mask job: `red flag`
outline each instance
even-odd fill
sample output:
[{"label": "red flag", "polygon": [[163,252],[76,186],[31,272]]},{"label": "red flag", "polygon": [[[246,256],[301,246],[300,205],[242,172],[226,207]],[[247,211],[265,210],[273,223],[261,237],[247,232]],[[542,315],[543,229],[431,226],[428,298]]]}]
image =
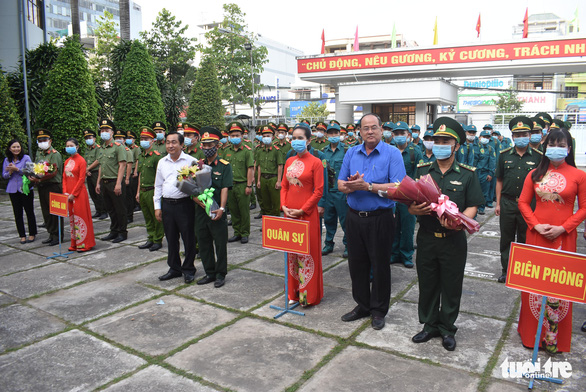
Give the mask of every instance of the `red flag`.
[{"label": "red flag", "polygon": [[477,39],[480,35],[481,21],[481,16],[479,12],[479,15],[476,27],[477,35]]},{"label": "red flag", "polygon": [[322,33],[321,38],[322,42],[321,49],[321,54],[325,54],[325,29],[322,29]]},{"label": "red flag", "polygon": [[524,26],[523,30],[523,34],[522,38],[527,38],[528,36],[528,8],[527,6],[526,11],[523,21]]},{"label": "red flag", "polygon": [[356,28],[354,43],[353,48],[354,51],[359,51],[359,47],[358,32],[358,25]]}]

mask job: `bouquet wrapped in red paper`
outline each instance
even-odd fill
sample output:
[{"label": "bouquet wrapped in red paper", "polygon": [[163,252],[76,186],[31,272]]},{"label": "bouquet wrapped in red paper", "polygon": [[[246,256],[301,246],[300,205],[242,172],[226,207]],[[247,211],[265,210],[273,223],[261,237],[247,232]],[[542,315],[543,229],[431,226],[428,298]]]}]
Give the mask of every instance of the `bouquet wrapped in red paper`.
[{"label": "bouquet wrapped in red paper", "polygon": [[429,205],[436,216],[447,218],[451,229],[463,228],[471,234],[479,231],[479,224],[475,220],[468,217],[460,212],[456,203],[450,201],[448,196],[441,193],[440,188],[430,175],[426,174],[416,181],[407,176],[400,182],[388,188],[387,193],[387,197],[395,201],[400,202],[409,206],[414,202],[420,204],[425,202]]}]

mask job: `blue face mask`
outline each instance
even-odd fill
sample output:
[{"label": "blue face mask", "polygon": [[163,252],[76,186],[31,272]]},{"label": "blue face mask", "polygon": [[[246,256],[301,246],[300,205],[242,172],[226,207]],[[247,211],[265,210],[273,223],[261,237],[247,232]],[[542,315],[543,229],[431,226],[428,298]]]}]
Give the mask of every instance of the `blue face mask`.
[{"label": "blue face mask", "polygon": [[75,147],[69,147],[69,146],[65,148],[66,153],[70,155],[76,154],[77,152],[77,148]]},{"label": "blue face mask", "polygon": [[496,141],[497,139],[498,141],[498,136],[494,135],[493,134],[492,139]]},{"label": "blue face mask", "polygon": [[186,137],[184,137],[184,145],[186,146],[190,146],[192,143],[192,138]]},{"label": "blue face mask", "polygon": [[440,160],[449,158],[452,154],[452,146],[450,145],[440,145],[434,144],[432,148],[432,151],[436,159]]},{"label": "blue face mask", "polygon": [[530,137],[530,142],[534,144],[540,142],[542,137],[540,134],[532,134]]},{"label": "blue face mask", "polygon": [[396,144],[401,146],[406,144],[407,140],[407,137],[403,135],[399,135],[401,136],[395,136],[394,138],[394,142],[395,140]]},{"label": "blue face mask", "polygon": [[354,136],[354,132],[350,131],[348,133],[349,138],[350,137]]},{"label": "blue face mask", "polygon": [[227,142],[227,138],[223,137],[225,138],[220,139],[220,141],[223,145],[224,144]]},{"label": "blue face mask", "polygon": [[328,137],[328,141],[333,144],[335,144],[339,143],[340,139],[339,135],[334,137]]},{"label": "blue face mask", "polygon": [[95,142],[94,139],[87,139],[85,140],[87,145],[90,146],[94,145]]},{"label": "blue face mask", "polygon": [[543,129],[542,132],[543,135],[547,135],[547,129]]},{"label": "blue face mask", "polygon": [[390,131],[385,131],[387,130],[383,131],[383,137],[386,139],[390,139],[392,136],[392,132]]},{"label": "blue face mask", "polygon": [[563,147],[547,147],[546,152],[545,150],[545,155],[550,161],[555,162],[560,162],[564,160],[567,156],[568,152],[567,148]]},{"label": "blue face mask", "polygon": [[305,140],[292,140],[291,144],[293,149],[296,153],[300,153],[304,152],[307,148],[307,145]]},{"label": "blue face mask", "polygon": [[515,147],[516,146],[520,148],[524,148],[528,146],[530,140],[529,137],[516,137],[518,138],[514,138]]},{"label": "blue face mask", "polygon": [[230,143],[232,143],[234,145],[239,145],[241,143],[242,139],[240,138],[229,138]]},{"label": "blue face mask", "polygon": [[484,138],[480,138],[480,143],[484,145],[488,144],[490,140],[491,139]]},{"label": "blue face mask", "polygon": [[144,149],[146,150],[147,149],[150,147],[151,143],[148,141],[141,140],[140,142],[140,146]]},{"label": "blue face mask", "polygon": [[133,140],[131,139],[127,139],[124,141],[127,143],[125,144],[129,146],[133,144]]},{"label": "blue face mask", "polygon": [[156,133],[156,139],[159,141],[164,140],[165,136],[165,134],[163,133]]},{"label": "blue face mask", "polygon": [[101,139],[105,141],[107,141],[111,139],[111,134],[108,132],[102,132],[100,135]]},{"label": "blue face mask", "polygon": [[419,133],[412,133],[412,137],[413,139],[417,139],[419,137]]},{"label": "blue face mask", "polygon": [[256,138],[257,140],[262,142],[262,135],[256,135]]},{"label": "blue face mask", "polygon": [[270,137],[262,137],[262,139],[261,139],[263,143],[263,144],[267,145],[271,144],[272,140],[272,138]]}]

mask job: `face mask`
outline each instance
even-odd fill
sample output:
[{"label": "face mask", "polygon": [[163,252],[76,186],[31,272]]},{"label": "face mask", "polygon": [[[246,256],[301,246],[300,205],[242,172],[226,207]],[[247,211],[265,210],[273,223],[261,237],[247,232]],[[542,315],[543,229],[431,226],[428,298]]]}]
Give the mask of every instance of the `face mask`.
[{"label": "face mask", "polygon": [[395,136],[394,139],[396,143],[397,144],[401,146],[406,144],[407,140],[407,137],[402,135],[398,136]]},{"label": "face mask", "polygon": [[534,144],[540,142],[542,137],[540,134],[532,134],[530,137],[530,142]]},{"label": "face mask", "polygon": [[547,147],[546,152],[545,150],[545,155],[550,161],[555,162],[560,162],[564,160],[567,156],[568,152],[567,148],[563,147]]},{"label": "face mask", "polygon": [[107,141],[111,139],[111,134],[108,132],[102,132],[100,135],[101,139],[105,141]]},{"label": "face mask", "polygon": [[66,147],[65,150],[67,154],[72,155],[77,153],[77,148],[75,147]]},{"label": "face mask", "polygon": [[340,138],[341,141],[344,141],[345,139],[345,135],[341,135]]},{"label": "face mask", "polygon": [[279,134],[277,135],[278,139],[283,140],[285,139],[286,135],[284,134]]},{"label": "face mask", "polygon": [[413,139],[417,139],[419,137],[419,133],[412,133],[412,137]]},{"label": "face mask", "polygon": [[390,139],[392,136],[392,132],[390,131],[385,131],[387,130],[383,131],[383,137],[386,139]]},{"label": "face mask", "polygon": [[256,135],[256,138],[257,140],[262,142],[262,135]]},{"label": "face mask", "polygon": [[227,138],[223,137],[225,138],[220,139],[220,141],[223,145],[224,144],[227,142]]},{"label": "face mask", "polygon": [[115,139],[115,142],[122,144],[124,144],[124,139]]},{"label": "face mask", "polygon": [[473,135],[466,135],[466,140],[470,142],[473,142],[475,140],[475,136]]},{"label": "face mask", "polygon": [[262,137],[262,139],[261,139],[264,144],[267,145],[271,144],[272,140],[272,138],[270,137]]},{"label": "face mask", "polygon": [[243,135],[243,138],[246,140],[250,139],[249,138],[248,134],[244,134],[246,135]]},{"label": "face mask", "polygon": [[49,147],[49,143],[48,141],[46,142],[38,142],[38,147],[42,150],[47,150]]},{"label": "face mask", "polygon": [[492,139],[496,141],[497,139],[498,141],[498,136],[494,135],[493,134]]},{"label": "face mask", "polygon": [[192,143],[192,138],[186,137],[184,139],[184,145],[186,146],[190,146]]},{"label": "face mask", "polygon": [[86,139],[85,141],[88,146],[90,146],[94,145],[95,142],[94,139]]},{"label": "face mask", "polygon": [[206,158],[210,158],[217,154],[217,147],[212,147],[214,148],[207,149],[203,149],[204,154]]},{"label": "face mask", "polygon": [[291,143],[293,149],[296,153],[300,153],[304,152],[307,148],[306,141],[302,140],[293,140]]},{"label": "face mask", "polygon": [[433,144],[432,151],[436,158],[436,159],[440,160],[449,158],[452,154],[452,146],[450,145],[437,145]]},{"label": "face mask", "polygon": [[545,129],[543,129],[542,132],[543,135],[547,135],[547,130]]},{"label": "face mask", "polygon": [[480,138],[480,143],[484,145],[488,144],[490,140],[491,139],[486,138],[482,137],[484,138]]},{"label": "face mask", "polygon": [[354,136],[354,132],[350,131],[349,133],[348,131],[348,136],[350,137]]},{"label": "face mask", "polygon": [[514,138],[515,147],[516,146],[520,148],[524,148],[528,146],[530,140],[529,137],[516,137],[518,138]]},{"label": "face mask", "polygon": [[335,144],[339,143],[340,139],[339,135],[334,137],[329,137],[328,140],[330,143]]},{"label": "face mask", "polygon": [[141,140],[140,142],[140,146],[144,149],[146,150],[147,149],[151,146],[151,143],[148,141]]},{"label": "face mask", "polygon": [[242,139],[240,138],[230,138],[229,141],[234,145],[238,145],[240,144]]},{"label": "face mask", "polygon": [[125,141],[127,146],[128,144],[129,146],[133,144],[133,140],[131,139],[126,139]]},{"label": "face mask", "polygon": [[316,137],[321,139],[322,138],[324,137],[324,133],[322,132],[317,132],[316,135]]},{"label": "face mask", "polygon": [[156,139],[159,141],[164,140],[165,136],[165,134],[163,133],[156,133]]},{"label": "face mask", "polygon": [[432,149],[434,145],[434,141],[423,141],[423,143],[426,149],[428,150],[432,150]]},{"label": "face mask", "polygon": [[184,135],[184,130],[177,130],[177,134],[178,133],[182,135]]}]

